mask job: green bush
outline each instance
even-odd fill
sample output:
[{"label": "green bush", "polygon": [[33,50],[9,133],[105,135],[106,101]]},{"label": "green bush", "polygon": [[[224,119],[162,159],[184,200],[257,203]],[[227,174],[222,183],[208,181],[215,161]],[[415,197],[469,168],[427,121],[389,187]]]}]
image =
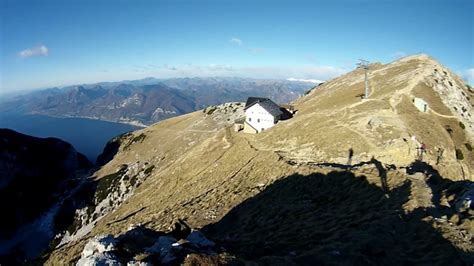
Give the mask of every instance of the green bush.
[{"label": "green bush", "polygon": [[465,126],[460,120],[459,125],[462,129],[465,129]]}]

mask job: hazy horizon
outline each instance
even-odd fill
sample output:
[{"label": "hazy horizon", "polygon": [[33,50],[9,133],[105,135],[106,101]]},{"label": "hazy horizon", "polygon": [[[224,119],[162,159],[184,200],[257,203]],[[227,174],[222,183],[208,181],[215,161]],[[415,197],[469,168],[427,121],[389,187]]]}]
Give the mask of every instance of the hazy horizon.
[{"label": "hazy horizon", "polygon": [[1,29],[2,33],[0,63],[2,75],[0,87],[2,92],[25,90],[102,82],[141,79],[149,76],[160,78],[230,76],[249,78],[285,79],[290,78],[328,80],[353,69],[358,59],[363,58],[373,62],[387,63],[403,56],[420,53],[428,54],[447,66],[469,83],[474,82],[473,37],[473,2],[465,0],[405,1],[279,1],[274,2],[262,1],[202,1],[198,3],[187,1],[68,1],[6,0],[0,4]]}]

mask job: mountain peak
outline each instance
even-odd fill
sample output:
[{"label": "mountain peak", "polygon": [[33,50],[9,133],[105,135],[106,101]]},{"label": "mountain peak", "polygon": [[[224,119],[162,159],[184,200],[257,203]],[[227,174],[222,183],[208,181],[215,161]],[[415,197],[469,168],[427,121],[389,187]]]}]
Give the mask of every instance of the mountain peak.
[{"label": "mountain peak", "polygon": [[416,54],[405,56],[396,61],[402,61],[400,62],[413,60],[428,61],[433,60],[433,58],[429,56],[430,55],[423,53],[419,53],[421,54]]},{"label": "mountain peak", "polygon": [[[472,260],[471,233],[464,239],[457,238],[470,223],[465,200],[473,191],[474,158],[470,134],[473,92],[466,87],[465,83],[439,64],[421,64],[413,59],[432,60],[423,55],[385,65],[375,64],[368,71],[369,96],[364,99],[364,71],[359,69],[326,82],[292,103],[296,112],[293,118],[279,122],[271,128],[255,135],[234,131],[230,124],[238,118],[240,105],[236,103],[209,107],[202,112],[196,112],[162,121],[142,130],[122,136],[118,141],[117,153],[94,176],[101,188],[94,206],[78,211],[75,224],[79,227],[65,235],[65,242],[78,240],[76,244],[55,250],[49,258],[51,264],[77,259],[85,244],[82,237],[86,231],[91,236],[103,234],[127,234],[130,224],[144,224],[156,231],[165,231],[182,218],[192,228],[202,228],[212,241],[223,244],[236,257],[272,264],[306,261],[310,258],[332,263],[347,264],[347,259],[361,258],[374,264],[390,261],[399,264],[418,261],[420,257],[437,259],[443,253],[443,262]],[[406,248],[425,255],[406,258]],[[422,247],[412,232],[427,245]],[[130,180],[134,180],[134,186],[123,186]],[[440,228],[450,234],[443,234],[432,228]],[[328,254],[328,249],[337,245],[338,249]],[[118,196],[120,200],[112,204],[110,199]],[[102,211],[103,204],[108,204],[107,211]],[[465,255],[454,250],[468,250]],[[379,258],[373,252],[389,257]]]}]

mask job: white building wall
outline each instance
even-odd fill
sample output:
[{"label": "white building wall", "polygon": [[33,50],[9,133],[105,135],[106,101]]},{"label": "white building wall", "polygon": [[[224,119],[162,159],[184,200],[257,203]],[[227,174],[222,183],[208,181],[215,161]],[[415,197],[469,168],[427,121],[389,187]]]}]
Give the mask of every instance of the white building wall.
[{"label": "white building wall", "polygon": [[414,103],[417,108],[418,109],[422,112],[427,112],[428,110],[428,106],[427,101],[426,103],[423,99],[419,98],[415,98],[414,101]]},{"label": "white building wall", "polygon": [[275,122],[275,117],[274,117],[269,113],[261,106],[257,103],[256,103],[245,111],[247,124],[248,123],[253,127],[259,132],[260,132],[269,128],[273,127],[276,121]]}]

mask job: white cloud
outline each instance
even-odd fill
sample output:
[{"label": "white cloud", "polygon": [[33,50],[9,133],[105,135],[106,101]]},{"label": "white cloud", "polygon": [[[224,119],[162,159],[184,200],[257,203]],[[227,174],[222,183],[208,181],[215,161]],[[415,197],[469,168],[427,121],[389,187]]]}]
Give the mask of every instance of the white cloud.
[{"label": "white cloud", "polygon": [[313,83],[317,84],[325,82],[323,80],[313,79],[303,79],[291,78],[286,79],[289,81],[296,81],[309,83]]},{"label": "white cloud", "polygon": [[235,44],[239,46],[242,46],[243,44],[242,40],[238,38],[231,38],[230,41],[232,44]]},{"label": "white cloud", "polygon": [[20,51],[19,53],[18,51],[18,56],[22,58],[27,58],[37,56],[48,56],[49,50],[46,46],[42,45],[40,46],[34,47]]},{"label": "white cloud", "polygon": [[473,84],[474,84],[474,68],[468,68],[470,69],[466,69],[462,75],[463,77],[468,83]]}]

